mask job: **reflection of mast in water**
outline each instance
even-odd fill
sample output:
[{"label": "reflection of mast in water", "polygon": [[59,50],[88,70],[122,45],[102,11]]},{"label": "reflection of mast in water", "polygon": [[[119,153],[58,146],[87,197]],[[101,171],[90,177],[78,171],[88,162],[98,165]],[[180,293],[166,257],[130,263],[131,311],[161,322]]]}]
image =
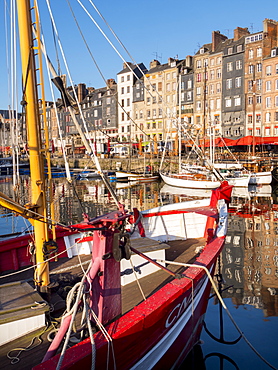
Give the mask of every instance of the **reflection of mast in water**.
[{"label": "reflection of mast in water", "polygon": [[[217,337],[213,334],[211,333],[204,320],[204,328],[208,335],[214,340],[220,343],[229,345],[233,345],[237,343],[242,337],[242,335],[240,335],[235,339],[231,341],[229,341],[225,340],[224,335],[224,330],[223,311],[223,307],[222,305],[217,298],[216,294],[213,294],[210,298],[214,297],[217,303],[218,303],[219,311],[219,328],[220,334],[219,332],[219,337]],[[220,258],[218,260],[218,273],[214,275],[217,280],[218,286],[218,290],[222,298],[223,291],[227,290],[231,287],[227,287],[223,289],[224,282],[221,271],[221,267]]]}]

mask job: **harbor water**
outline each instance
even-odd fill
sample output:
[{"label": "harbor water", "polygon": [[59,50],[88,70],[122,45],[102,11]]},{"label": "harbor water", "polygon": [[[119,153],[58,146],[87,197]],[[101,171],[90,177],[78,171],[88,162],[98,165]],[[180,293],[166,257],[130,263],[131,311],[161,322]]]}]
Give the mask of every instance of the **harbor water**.
[{"label": "harbor water", "polygon": [[[200,343],[181,368],[188,369],[242,369],[246,370],[278,368],[277,338],[278,334],[278,201],[275,187],[264,186],[245,189],[234,189],[230,210],[228,232],[224,249],[216,269],[215,280],[224,302],[224,308],[212,290]],[[84,212],[92,218],[115,208],[113,198],[100,180],[81,180],[70,184],[63,178],[56,178],[53,185],[54,196],[55,220],[63,224],[72,224],[80,221]],[[186,189],[172,188],[160,182],[132,185],[116,182],[112,184],[121,203],[129,210],[136,208],[142,210],[165,204],[210,196],[210,192]],[[19,217],[13,217],[10,212],[0,208],[0,225],[1,235],[24,232],[30,228],[29,222]],[[18,196],[22,203],[29,203],[29,178],[22,176]],[[13,192],[12,177],[2,177],[0,181],[0,191],[11,196]]]}]

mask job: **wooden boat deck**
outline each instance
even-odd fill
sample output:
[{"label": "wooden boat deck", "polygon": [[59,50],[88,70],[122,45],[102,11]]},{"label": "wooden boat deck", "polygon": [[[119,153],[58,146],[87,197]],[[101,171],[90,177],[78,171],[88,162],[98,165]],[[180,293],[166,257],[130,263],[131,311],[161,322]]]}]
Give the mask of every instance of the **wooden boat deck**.
[{"label": "wooden boat deck", "polygon": [[[50,343],[47,338],[50,329],[47,331],[43,328],[1,346],[0,347],[1,369],[12,369],[29,370],[34,366],[41,361]],[[70,259],[64,258],[52,263],[51,277],[55,280],[59,280],[62,288],[72,284],[79,280],[83,274],[82,270],[80,267],[78,257]],[[205,245],[205,238],[200,239],[194,239],[173,241],[168,243],[170,248],[166,250],[166,260],[177,260],[184,263],[193,263],[197,255],[196,248]],[[162,286],[174,278],[167,273],[166,271],[160,270],[140,279],[140,285],[146,297],[152,294]],[[122,312],[125,313],[141,302],[143,298],[136,281],[122,287]],[[1,279],[0,282],[3,283],[20,280],[28,280],[32,286],[33,269],[17,275],[13,275],[7,278]],[[58,294],[54,294],[52,303],[58,310],[57,318],[63,312],[64,308],[64,302]],[[88,266],[90,259],[90,255],[80,257],[85,271]],[[8,353],[13,356],[17,356],[20,360],[13,365],[11,359],[7,357]],[[183,269],[178,266],[169,265],[168,268],[172,271],[179,272]],[[62,293],[59,289],[58,293]],[[11,349],[14,352],[10,353]]]}]

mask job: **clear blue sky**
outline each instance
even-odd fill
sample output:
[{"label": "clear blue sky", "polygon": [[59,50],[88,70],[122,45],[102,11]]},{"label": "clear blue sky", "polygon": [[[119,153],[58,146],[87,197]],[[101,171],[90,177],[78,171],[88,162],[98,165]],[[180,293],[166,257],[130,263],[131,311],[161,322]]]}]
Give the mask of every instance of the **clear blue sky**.
[{"label": "clear blue sky", "polygon": [[[248,27],[251,32],[261,31],[263,27],[263,20],[267,17],[278,21],[278,0],[270,0],[263,2],[256,0],[235,0],[231,2],[217,0],[205,1],[201,0],[197,1],[177,0],[172,2],[163,0],[143,0],[139,1],[129,0],[95,0],[94,3],[123,43],[137,63],[143,62],[148,69],[150,60],[157,58],[163,63],[167,63],[168,57],[184,58],[188,55],[193,55],[201,45],[211,42],[211,34],[213,30],[217,30],[231,38],[236,27]],[[73,80],[76,84],[82,82],[88,86],[101,87],[105,85],[90,57],[86,49],[69,10],[66,0],[52,0],[51,5],[70,68]],[[115,77],[122,68],[122,60],[110,46],[76,0],[69,0],[72,6],[92,52],[106,79]],[[9,102],[7,83],[7,72],[4,19],[5,10],[4,4],[11,0],[2,0],[1,4],[0,41],[0,109],[7,109]],[[53,43],[52,32],[48,18],[45,0],[39,0],[43,29],[47,43],[48,52],[53,62],[57,66]],[[81,0],[104,30],[111,36],[103,22],[97,15],[88,0]],[[113,38],[113,41],[126,60],[130,59]],[[47,99],[51,99],[47,89]],[[62,64],[62,72],[66,71]]]}]

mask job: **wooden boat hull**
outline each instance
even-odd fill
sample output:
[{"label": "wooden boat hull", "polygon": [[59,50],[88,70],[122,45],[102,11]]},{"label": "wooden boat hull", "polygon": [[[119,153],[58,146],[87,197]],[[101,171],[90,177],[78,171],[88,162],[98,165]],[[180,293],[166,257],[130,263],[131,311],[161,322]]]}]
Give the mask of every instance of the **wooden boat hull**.
[{"label": "wooden boat hull", "polygon": [[142,175],[142,176],[135,177],[135,176],[130,177],[129,175],[128,180],[128,181],[132,182],[136,181],[134,182],[142,183],[147,182],[145,183],[156,181],[159,179],[159,176],[151,176],[145,175],[147,176]]}]

